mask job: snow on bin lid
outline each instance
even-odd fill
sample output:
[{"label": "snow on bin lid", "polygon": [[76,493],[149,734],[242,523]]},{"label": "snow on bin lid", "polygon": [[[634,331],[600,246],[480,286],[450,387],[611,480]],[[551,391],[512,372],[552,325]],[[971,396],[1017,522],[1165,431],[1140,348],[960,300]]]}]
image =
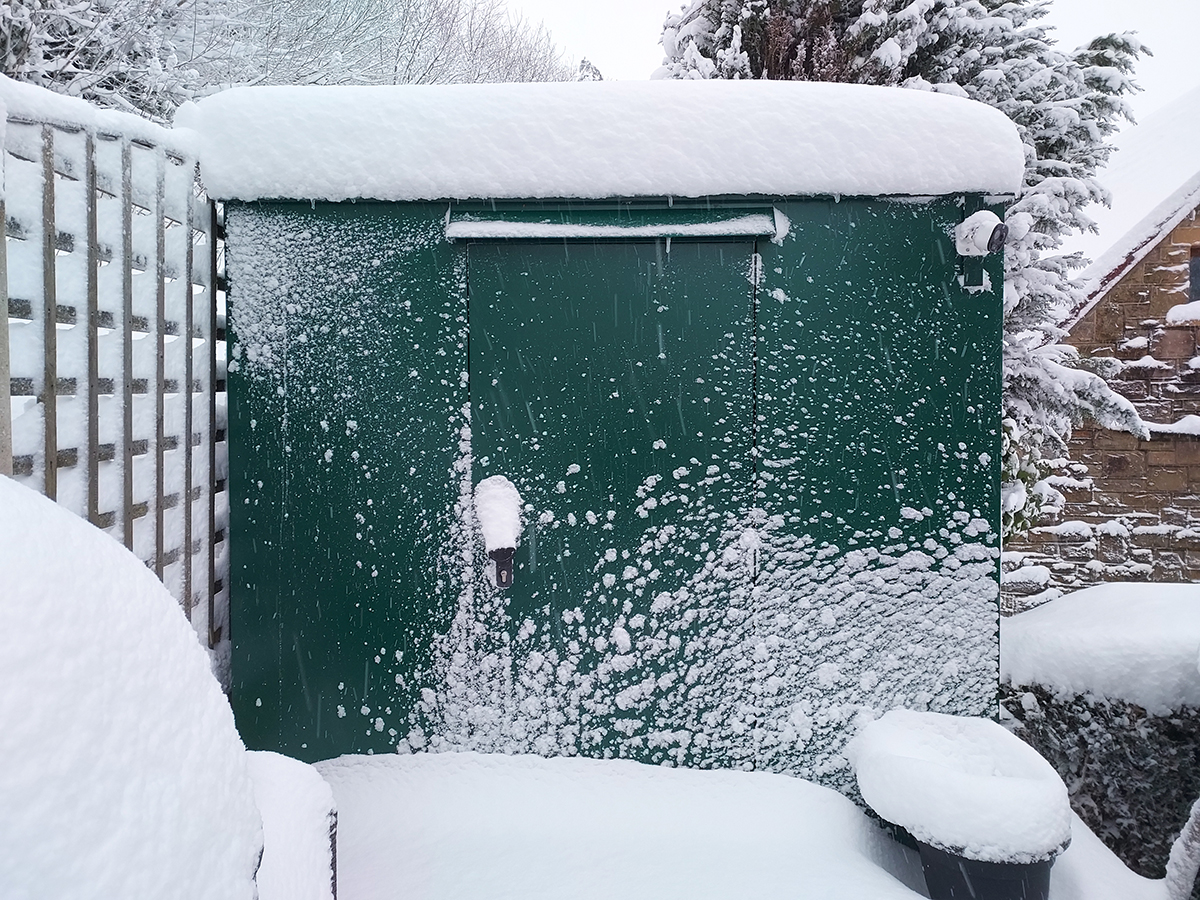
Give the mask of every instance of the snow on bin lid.
[{"label": "snow on bin lid", "polygon": [[968,858],[990,862],[1031,862],[1050,858],[1070,841],[1070,809],[1065,785],[1049,763],[1028,745],[991,720],[898,709],[867,725],[851,747],[858,785],[865,801],[884,819],[907,829],[918,840]]},{"label": "snow on bin lid", "polygon": [[199,132],[202,177],[210,195],[219,199],[408,200],[746,195],[937,195],[970,191],[1011,196],[1020,185],[1024,164],[1023,147],[1014,125],[998,110],[962,98],[913,90],[844,84],[752,81],[649,81],[373,87],[265,87],[232,89],[180,109],[175,124]]}]

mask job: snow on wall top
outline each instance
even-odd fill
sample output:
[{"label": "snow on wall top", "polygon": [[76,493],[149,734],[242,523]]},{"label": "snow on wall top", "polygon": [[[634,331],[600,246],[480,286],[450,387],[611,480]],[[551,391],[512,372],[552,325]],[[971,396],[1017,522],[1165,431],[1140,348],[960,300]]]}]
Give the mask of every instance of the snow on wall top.
[{"label": "snow on wall top", "polygon": [[123,898],[127,900],[248,900],[255,896],[254,874],[262,842],[244,751],[229,706],[209,668],[209,660],[177,604],[153,573],[116,541],[57,504],[0,475],[0,723],[0,896],[7,898]]},{"label": "snow on wall top", "polygon": [[1115,583],[1080,590],[1018,615],[1001,619],[1002,677],[1013,685],[1042,685],[1057,693],[1069,695],[1089,693],[1140,705],[1160,716],[1183,706],[1200,707],[1200,585]]},{"label": "snow on wall top", "polygon": [[1010,195],[1019,188],[1024,165],[1023,148],[1014,126],[1001,112],[972,101],[930,92],[845,84],[751,81],[656,81],[372,87],[266,87],[233,89],[181,108],[175,123],[199,131],[202,178],[210,195],[218,199],[425,200],[487,198],[586,198],[739,194],[800,195],[936,195],[969,191]]},{"label": "snow on wall top", "polygon": [[1100,232],[1076,237],[1065,245],[1067,251],[1080,251],[1094,260],[1081,276],[1089,293],[1093,295],[1092,302],[1076,316],[1076,322],[1130,266],[1136,265],[1167,231],[1175,227],[1200,201],[1200,162],[1195,149],[1200,139],[1200,88],[1196,88],[1166,107],[1147,117],[1142,123],[1119,134],[1114,141],[1116,149],[1105,169],[1098,174],[1099,181],[1113,194],[1111,207],[1090,206],[1086,212],[1096,223]]}]

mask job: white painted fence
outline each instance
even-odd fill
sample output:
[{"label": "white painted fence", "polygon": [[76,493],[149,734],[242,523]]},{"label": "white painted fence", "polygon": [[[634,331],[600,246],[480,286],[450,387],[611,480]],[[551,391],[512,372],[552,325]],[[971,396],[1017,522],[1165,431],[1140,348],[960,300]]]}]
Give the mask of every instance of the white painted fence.
[{"label": "white painted fence", "polygon": [[218,317],[217,222],[213,206],[197,187],[195,149],[190,135],[0,78],[0,122],[4,122],[0,229],[0,321],[0,471],[47,495],[122,541],[164,580],[210,648],[220,641],[226,617],[227,519],[223,317]]}]

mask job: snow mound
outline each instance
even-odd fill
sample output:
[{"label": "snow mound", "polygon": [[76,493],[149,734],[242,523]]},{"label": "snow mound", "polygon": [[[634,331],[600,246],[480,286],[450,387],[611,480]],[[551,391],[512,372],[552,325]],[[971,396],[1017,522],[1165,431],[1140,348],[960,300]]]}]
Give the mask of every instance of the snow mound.
[{"label": "snow mound", "polygon": [[1176,305],[1168,309],[1165,322],[1169,326],[1183,326],[1200,324],[1200,300]]},{"label": "snow mound", "polygon": [[1077,591],[1015,616],[1001,619],[1002,677],[1013,685],[1041,685],[1061,695],[1090,694],[1140,705],[1154,715],[1163,715],[1184,705],[1200,707],[1200,673],[1196,667],[1200,645],[1200,584],[1112,583]]},{"label": "snow mound", "polygon": [[0,477],[0,806],[0,896],[9,899],[233,900],[254,898],[254,876],[262,841],[244,754],[230,710],[191,627],[166,589],[136,557],[87,522],[8,478]]},{"label": "snow mound", "polygon": [[938,848],[972,859],[990,862],[1031,862],[1052,857],[1070,841],[1070,809],[1066,787],[1052,767],[1034,749],[991,720],[895,709],[865,727],[852,746],[858,784],[865,801],[884,819],[904,827],[917,839]]},{"label": "snow mound", "polygon": [[1151,423],[1145,423],[1152,433],[1174,434],[1200,436],[1200,416],[1189,414],[1171,424]]},{"label": "snow mound", "polygon": [[259,751],[246,754],[256,802],[261,815],[264,835],[264,852],[257,876],[258,900],[333,900],[331,842],[336,824],[336,812],[331,788],[312,766],[273,752]]},{"label": "snow mound", "polygon": [[852,803],[834,791],[782,775],[664,768],[620,761],[463,753],[341,757],[315,766],[332,785],[339,809],[339,895],[357,900],[562,900],[608,900],[616,894],[627,900],[727,900],[734,897],[802,897],[806,900],[918,898],[904,883],[922,886],[919,863],[889,839]]},{"label": "snow mound", "polygon": [[738,194],[801,195],[937,195],[967,191],[1012,195],[1019,189],[1024,169],[1023,147],[1014,125],[1002,113],[983,104],[939,93],[859,85],[774,81],[651,81],[370,87],[265,87],[233,89],[180,109],[175,124],[199,131],[202,176],[209,195],[217,199],[428,200],[486,198],[585,198]]}]

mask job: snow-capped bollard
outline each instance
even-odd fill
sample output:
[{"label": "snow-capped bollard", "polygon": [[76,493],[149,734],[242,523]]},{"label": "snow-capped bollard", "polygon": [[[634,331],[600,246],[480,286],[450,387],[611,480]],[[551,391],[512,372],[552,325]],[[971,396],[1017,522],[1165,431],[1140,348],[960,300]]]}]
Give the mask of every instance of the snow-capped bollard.
[{"label": "snow-capped bollard", "polygon": [[521,513],[522,500],[519,492],[509,479],[501,475],[485,478],[475,487],[474,498],[476,516],[479,522],[487,554],[495,564],[492,580],[497,587],[506,588],[511,586],[513,578],[513,560],[522,530]]},{"label": "snow-capped bollard", "polygon": [[865,801],[885,820],[905,828],[917,841],[932,900],[970,897],[979,900],[1047,900],[1052,861],[1070,842],[1070,809],[1065,785],[1050,765],[1035,750],[991,720],[894,709],[866,727],[851,746],[858,784]]}]

